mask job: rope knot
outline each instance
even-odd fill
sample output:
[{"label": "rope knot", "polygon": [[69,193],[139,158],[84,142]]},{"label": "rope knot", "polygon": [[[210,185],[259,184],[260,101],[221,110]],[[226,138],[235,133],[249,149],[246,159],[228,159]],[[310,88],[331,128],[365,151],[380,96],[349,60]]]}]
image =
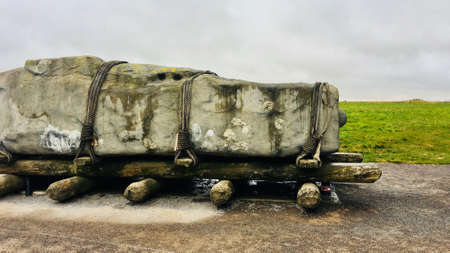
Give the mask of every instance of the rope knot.
[{"label": "rope knot", "polygon": [[92,141],[94,138],[94,129],[92,125],[88,124],[83,124],[82,127],[80,139],[82,141]]}]

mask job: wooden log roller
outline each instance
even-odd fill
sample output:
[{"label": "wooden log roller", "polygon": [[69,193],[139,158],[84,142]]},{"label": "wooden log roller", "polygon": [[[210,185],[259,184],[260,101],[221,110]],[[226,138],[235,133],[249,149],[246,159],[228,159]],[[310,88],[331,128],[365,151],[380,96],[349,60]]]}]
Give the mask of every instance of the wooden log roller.
[{"label": "wooden log roller", "polygon": [[85,193],[92,189],[95,185],[95,181],[91,179],[83,177],[77,176],[67,178],[53,183],[48,187],[47,192],[48,197],[54,200],[61,202]]},{"label": "wooden log roller", "polygon": [[160,191],[161,187],[161,183],[156,180],[152,178],[147,178],[130,184],[124,191],[124,195],[129,201],[134,202],[142,202],[146,200]]},{"label": "wooden log roller", "polygon": [[228,180],[221,180],[211,188],[210,193],[210,199],[212,203],[218,207],[222,206],[228,202],[229,202],[235,191],[235,189],[232,182]]},{"label": "wooden log roller", "polygon": [[0,174],[0,197],[5,195],[11,193],[18,191],[24,188],[25,187],[25,183],[23,179],[21,177],[13,175],[7,174]]},{"label": "wooden log roller", "polygon": [[319,206],[321,199],[321,194],[319,189],[315,183],[308,182],[303,184],[302,185],[297,194],[297,204],[307,209],[313,209]]}]

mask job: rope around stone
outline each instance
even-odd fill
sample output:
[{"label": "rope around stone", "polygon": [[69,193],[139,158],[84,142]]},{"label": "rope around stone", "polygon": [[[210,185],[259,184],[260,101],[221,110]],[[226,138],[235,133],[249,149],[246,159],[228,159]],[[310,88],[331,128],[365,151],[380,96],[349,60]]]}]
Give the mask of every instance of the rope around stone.
[{"label": "rope around stone", "polygon": [[103,84],[109,71],[115,66],[120,64],[127,63],[126,61],[112,61],[108,62],[104,62],[99,68],[90,86],[88,93],[86,113],[84,121],[82,124],[82,129],[80,139],[80,145],[76,155],[75,159],[79,157],[80,154],[84,149],[87,145],[87,150],[89,155],[91,159],[92,164],[95,164],[98,160],[95,154],[94,146],[97,145],[97,137],[95,133],[94,126],[99,95]]},{"label": "rope around stone", "polygon": [[[321,162],[320,157],[320,153],[321,141],[323,136],[327,130],[331,116],[330,108],[329,107],[331,103],[330,100],[330,96],[328,93],[328,83],[316,83],[314,87],[311,111],[310,137],[302,148],[300,153],[296,159],[296,164],[298,168],[300,165],[300,160],[301,160],[308,156],[312,156],[313,159],[318,161],[320,166]],[[326,89],[327,97],[327,117],[323,126],[320,128],[320,116],[323,106],[322,100],[323,98],[324,89]]]},{"label": "rope around stone", "polygon": [[174,149],[175,153],[174,163],[177,164],[177,160],[181,159],[184,152],[192,161],[191,167],[194,167],[198,165],[198,158],[194,151],[190,138],[189,125],[191,108],[192,96],[192,88],[194,80],[198,77],[205,74],[210,74],[217,75],[210,71],[204,71],[196,74],[183,82],[181,89],[179,99],[178,122],[178,131],[176,135],[175,145]]}]

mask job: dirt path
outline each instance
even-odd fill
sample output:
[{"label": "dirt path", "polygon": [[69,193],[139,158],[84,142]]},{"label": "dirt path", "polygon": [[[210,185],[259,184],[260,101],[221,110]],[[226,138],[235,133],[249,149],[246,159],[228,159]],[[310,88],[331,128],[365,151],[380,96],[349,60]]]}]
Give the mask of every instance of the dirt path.
[{"label": "dirt path", "polygon": [[274,201],[236,200],[229,208],[217,211],[203,199],[190,196],[168,195],[138,206],[128,205],[119,194],[93,194],[69,203],[59,204],[50,201],[44,196],[24,197],[20,195],[10,196],[0,200],[0,251],[51,252],[113,252],[298,252],[308,250],[314,252],[356,252],[373,251],[450,252],[450,165],[439,166],[423,165],[383,165],[383,176],[377,183],[364,185],[340,184],[336,186],[342,204],[336,205],[325,203],[316,212],[308,213],[296,207],[295,203],[287,201]]}]

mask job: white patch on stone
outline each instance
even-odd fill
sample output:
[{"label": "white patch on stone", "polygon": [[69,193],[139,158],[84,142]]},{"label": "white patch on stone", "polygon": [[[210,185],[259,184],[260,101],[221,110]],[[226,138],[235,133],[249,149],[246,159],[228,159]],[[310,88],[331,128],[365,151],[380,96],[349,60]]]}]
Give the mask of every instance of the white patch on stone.
[{"label": "white patch on stone", "polygon": [[246,142],[241,141],[237,141],[237,137],[235,133],[230,129],[226,129],[223,136],[224,136],[226,142],[224,146],[226,147],[224,148],[229,148],[233,151],[242,150],[248,150],[249,146],[250,145]]},{"label": "white patch on stone", "polygon": [[215,146],[213,145],[214,139],[213,141],[214,135],[214,131],[211,129],[210,129],[205,133],[204,140],[201,145],[201,149],[204,150],[213,150]]},{"label": "white patch on stone", "polygon": [[210,129],[206,132],[205,137],[205,138],[214,136],[214,131],[211,129]]},{"label": "white patch on stone", "polygon": [[275,128],[278,130],[282,130],[284,125],[284,120],[279,118],[280,119],[276,119],[274,123]]},{"label": "white patch on stone", "polygon": [[198,123],[194,123],[192,126],[192,137],[194,141],[199,141],[201,139],[202,131],[200,125]]},{"label": "white patch on stone", "polygon": [[224,136],[227,142],[231,142],[236,140],[236,134],[232,131],[234,130],[228,129],[226,129],[223,136]]},{"label": "white patch on stone", "polygon": [[234,117],[231,121],[231,124],[234,126],[246,126],[247,124],[243,121],[240,119],[235,117],[235,119]]},{"label": "white patch on stone", "polygon": [[249,146],[250,145],[246,142],[240,141],[241,142],[237,142],[230,145],[231,150],[235,151],[239,150],[243,150],[247,151]]},{"label": "white patch on stone", "polygon": [[234,127],[241,127],[242,129],[242,133],[247,135],[250,131],[250,128],[247,123],[236,117],[231,120],[231,125]]},{"label": "white patch on stone", "polygon": [[244,134],[248,134],[250,129],[249,128],[248,126],[243,126],[242,129],[242,133]]},{"label": "white patch on stone", "polygon": [[81,132],[74,130],[75,131],[61,130],[49,124],[45,129],[43,134],[40,135],[40,146],[46,149],[53,150],[51,151],[62,153],[69,153],[73,152],[77,150],[80,144],[80,138]]}]

